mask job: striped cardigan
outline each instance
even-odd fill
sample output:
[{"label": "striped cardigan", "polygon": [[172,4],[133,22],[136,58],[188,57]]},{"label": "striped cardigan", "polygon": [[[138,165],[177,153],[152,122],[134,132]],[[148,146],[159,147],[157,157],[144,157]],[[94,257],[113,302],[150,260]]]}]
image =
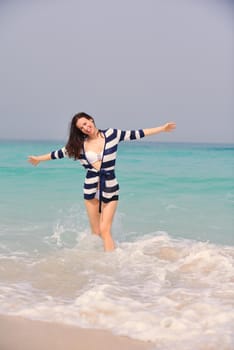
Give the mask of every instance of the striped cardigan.
[{"label": "striped cardigan", "polygon": [[[101,202],[107,203],[108,201],[118,200],[119,192],[119,185],[115,175],[115,166],[118,146],[119,142],[123,141],[134,140],[139,139],[145,136],[143,129],[137,130],[131,130],[125,131],[117,129],[109,128],[105,130],[100,130],[104,137],[105,141],[101,166],[100,170],[95,169],[89,162],[86,157],[85,152],[83,147],[79,161],[84,167],[87,171],[83,189],[84,191],[84,199],[89,200],[94,198],[97,191],[99,191],[99,211],[101,211]],[[51,152],[51,159],[63,158],[67,156],[66,148],[64,147],[56,151]]]}]

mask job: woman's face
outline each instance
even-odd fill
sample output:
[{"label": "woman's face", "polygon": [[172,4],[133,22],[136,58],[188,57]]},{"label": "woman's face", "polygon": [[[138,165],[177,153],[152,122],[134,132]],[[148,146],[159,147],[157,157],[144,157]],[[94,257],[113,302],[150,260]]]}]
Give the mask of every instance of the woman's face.
[{"label": "woman's face", "polygon": [[94,134],[96,129],[95,125],[94,124],[93,120],[90,119],[90,120],[84,117],[77,119],[76,127],[80,130],[86,135],[88,136]]}]

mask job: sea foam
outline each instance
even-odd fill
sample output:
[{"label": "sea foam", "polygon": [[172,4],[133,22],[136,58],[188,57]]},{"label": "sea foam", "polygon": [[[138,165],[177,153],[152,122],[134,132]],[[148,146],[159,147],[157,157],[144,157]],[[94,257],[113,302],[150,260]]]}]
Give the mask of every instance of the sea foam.
[{"label": "sea foam", "polygon": [[[8,314],[19,315],[30,318],[76,325],[82,327],[108,329],[113,332],[156,344],[158,349],[180,349],[183,343],[183,349],[204,349],[206,345],[215,350],[222,343],[222,349],[231,349],[234,343],[232,330],[234,325],[233,305],[234,295],[233,247],[181,239],[175,239],[163,232],[157,232],[146,235],[131,242],[119,243],[117,249],[112,253],[103,253],[100,238],[83,233],[79,238],[76,246],[72,249],[64,248],[43,256],[38,256],[33,259],[26,256],[16,256],[15,260],[1,256],[0,312]],[[21,274],[9,272],[21,270]],[[22,283],[23,275],[27,283]]]}]

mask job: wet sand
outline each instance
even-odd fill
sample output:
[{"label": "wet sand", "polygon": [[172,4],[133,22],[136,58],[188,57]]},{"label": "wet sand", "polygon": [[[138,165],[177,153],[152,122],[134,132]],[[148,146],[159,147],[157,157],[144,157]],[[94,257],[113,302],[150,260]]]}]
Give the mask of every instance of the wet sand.
[{"label": "wet sand", "polygon": [[21,317],[0,315],[0,349],[5,350],[85,350],[149,350],[153,348],[152,343],[137,341],[124,336],[117,336],[107,331],[80,328],[73,326],[26,319]]}]

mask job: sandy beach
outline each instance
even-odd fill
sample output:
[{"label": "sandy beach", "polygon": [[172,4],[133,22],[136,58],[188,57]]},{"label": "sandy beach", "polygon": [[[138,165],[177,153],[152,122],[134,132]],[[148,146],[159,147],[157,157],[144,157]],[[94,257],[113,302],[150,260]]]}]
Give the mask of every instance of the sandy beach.
[{"label": "sandy beach", "polygon": [[120,336],[116,336],[107,331],[86,329],[83,329],[71,326],[27,319],[19,317],[0,315],[0,349],[3,350],[83,350],[120,350],[148,350],[152,349],[152,344],[134,340],[127,337]]}]

